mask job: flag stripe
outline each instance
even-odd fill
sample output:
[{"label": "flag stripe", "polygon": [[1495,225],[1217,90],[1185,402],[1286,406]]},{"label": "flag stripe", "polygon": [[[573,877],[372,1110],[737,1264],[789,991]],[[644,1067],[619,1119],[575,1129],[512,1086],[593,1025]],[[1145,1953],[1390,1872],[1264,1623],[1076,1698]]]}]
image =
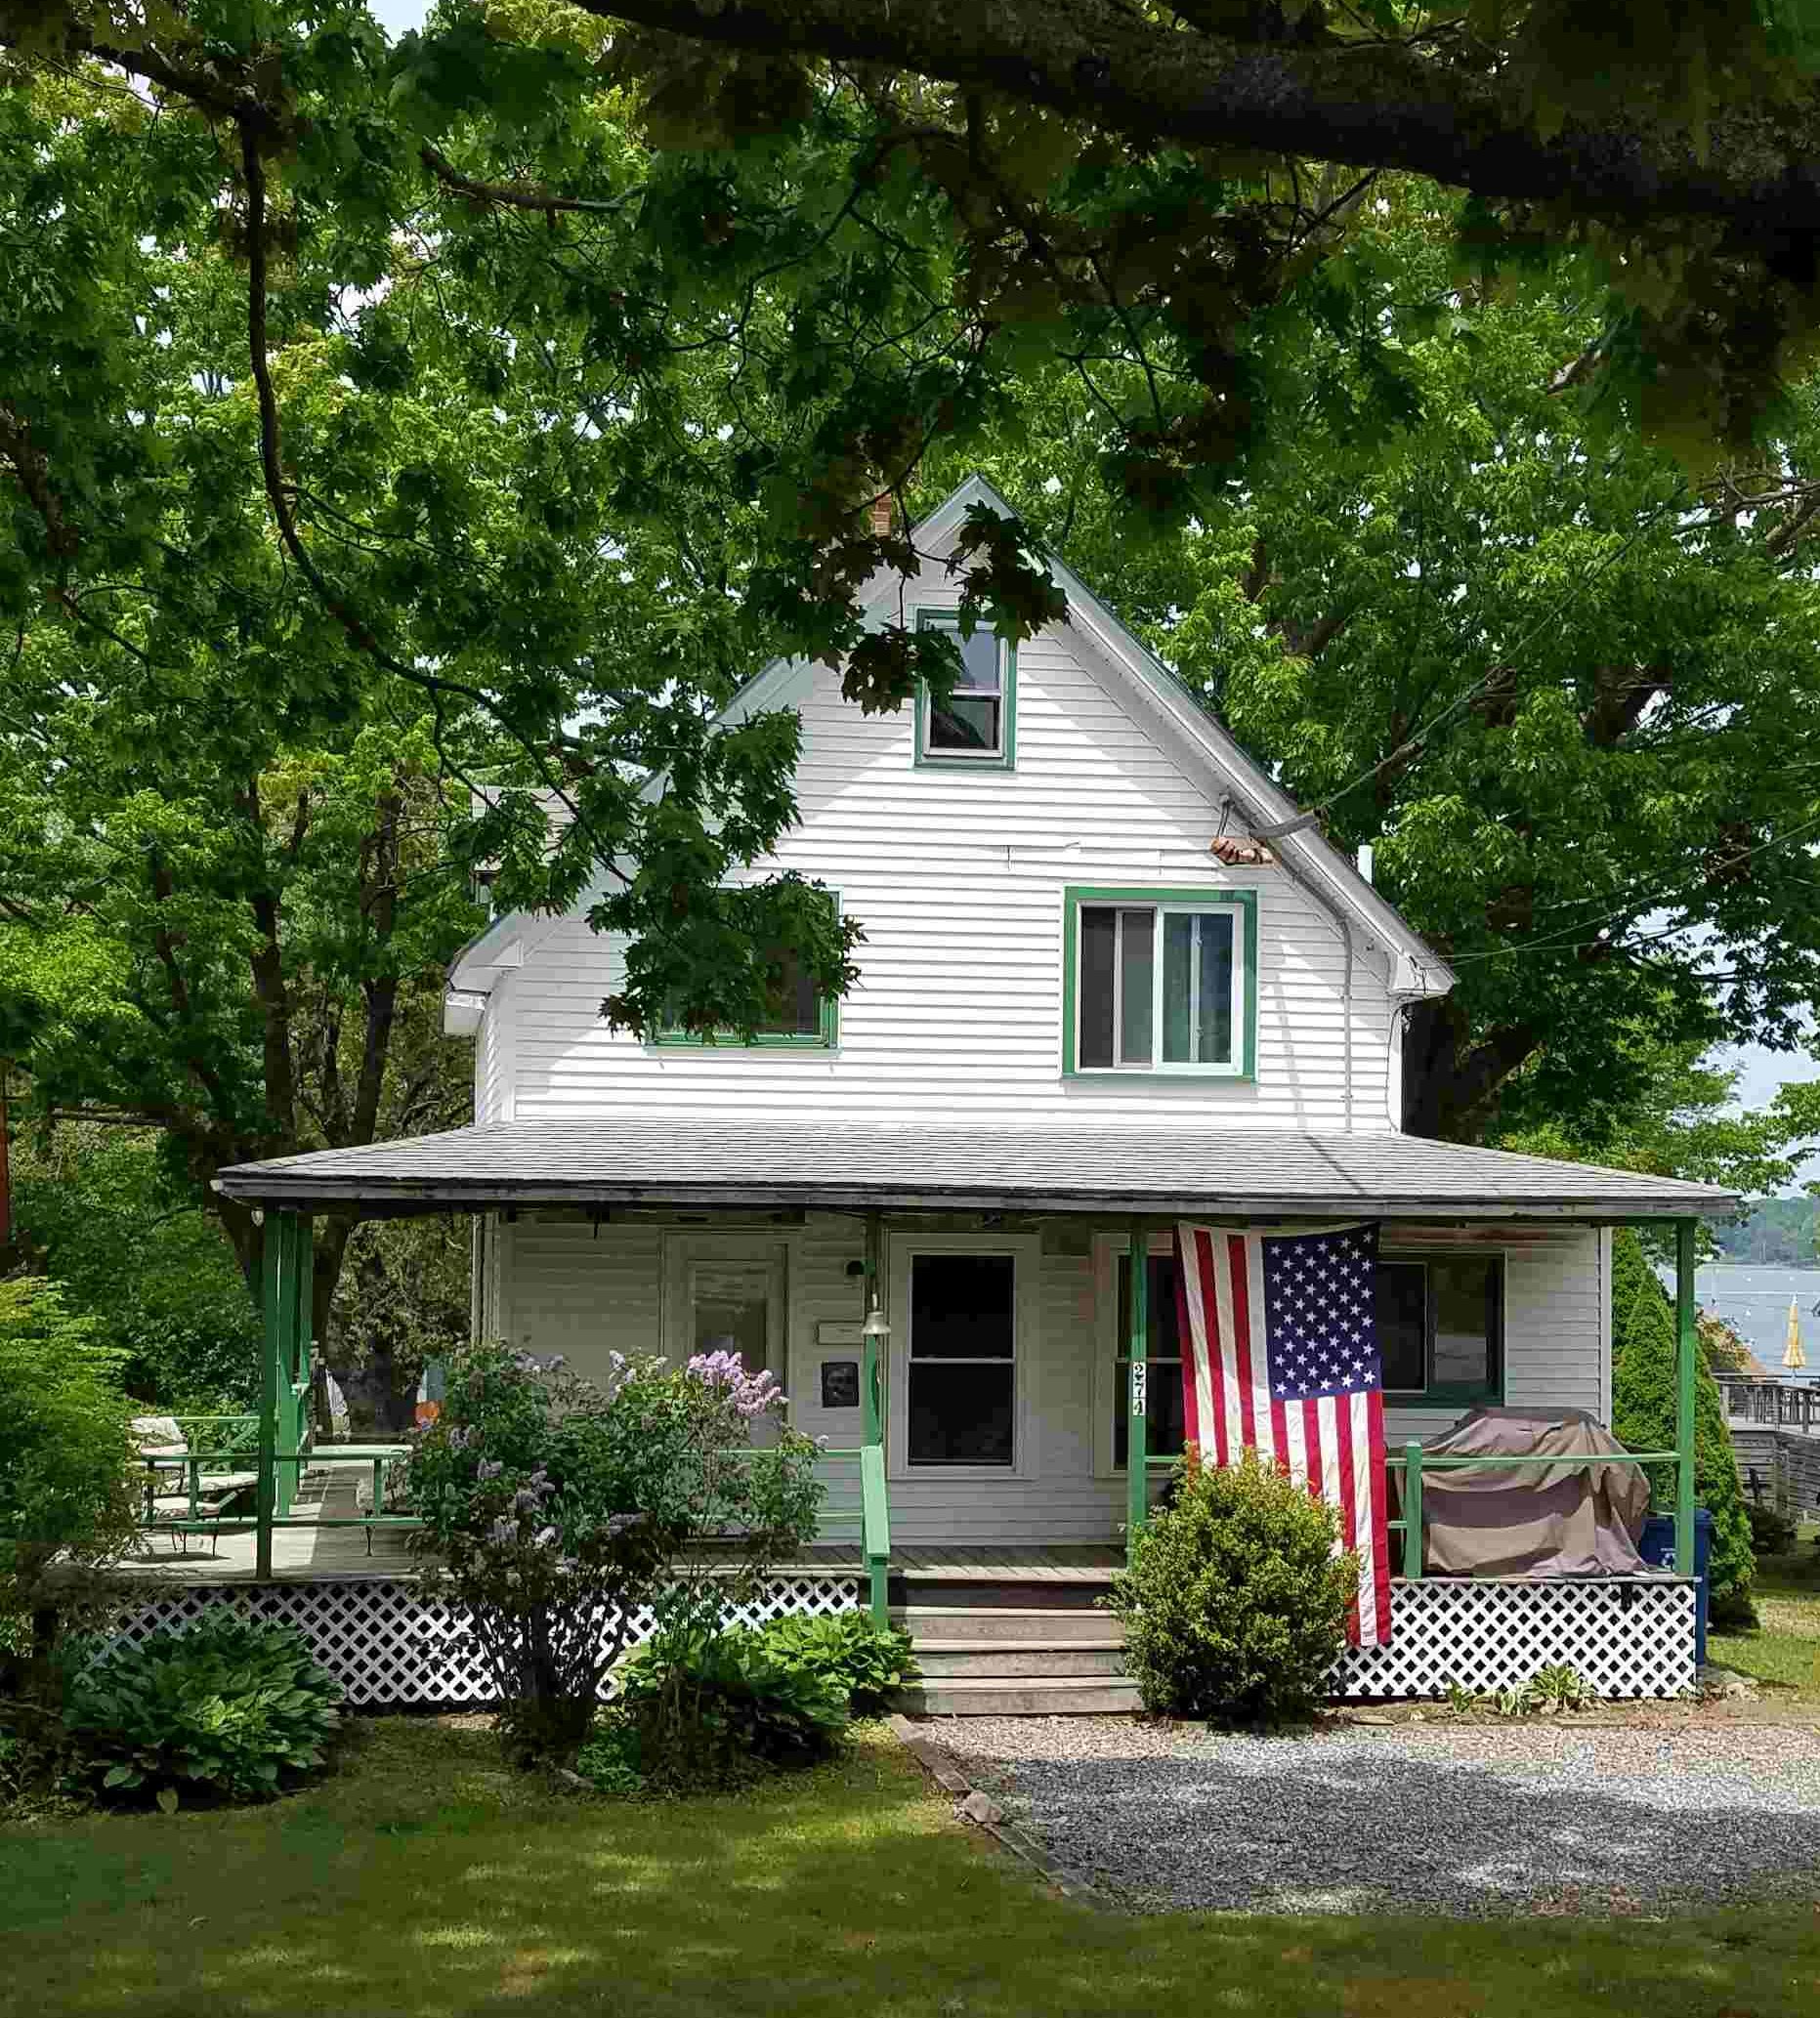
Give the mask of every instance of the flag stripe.
[{"label": "flag stripe", "polygon": [[1184,1425],[1184,1449],[1194,1450],[1200,1447],[1203,1413],[1200,1403],[1199,1356],[1184,1347],[1192,1335],[1188,1299],[1189,1268],[1178,1264],[1174,1272],[1174,1289],[1178,1341],[1183,1342],[1182,1363]]}]

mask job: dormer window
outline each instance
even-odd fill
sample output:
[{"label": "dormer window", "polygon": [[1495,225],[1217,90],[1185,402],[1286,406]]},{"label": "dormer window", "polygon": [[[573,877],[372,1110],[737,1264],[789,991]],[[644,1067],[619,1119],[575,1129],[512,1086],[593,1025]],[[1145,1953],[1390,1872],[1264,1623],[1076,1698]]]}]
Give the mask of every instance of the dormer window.
[{"label": "dormer window", "polygon": [[1076,889],[1065,892],[1064,955],[1064,1072],[1069,1075],[1135,1073],[1249,1079],[1254,1071],[1256,939],[1255,894],[1248,891]]},{"label": "dormer window", "polygon": [[919,611],[918,628],[942,630],[952,638],[962,663],[952,694],[938,702],[924,685],[917,694],[915,759],[918,766],[950,766],[959,769],[1007,770],[1013,768],[1015,753],[1016,652],[990,625],[980,625],[968,636],[961,636],[957,611]]}]

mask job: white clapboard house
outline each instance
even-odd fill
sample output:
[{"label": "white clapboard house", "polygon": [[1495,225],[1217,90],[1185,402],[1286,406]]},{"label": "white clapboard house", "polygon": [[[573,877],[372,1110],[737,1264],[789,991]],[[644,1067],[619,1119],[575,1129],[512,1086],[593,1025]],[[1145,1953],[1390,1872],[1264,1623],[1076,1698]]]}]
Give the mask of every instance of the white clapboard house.
[{"label": "white clapboard house", "polygon": [[[1141,1439],[1153,1492],[1180,1442],[1182,1417],[1170,1244],[1173,1223],[1381,1222],[1378,1307],[1392,1458],[1483,1401],[1610,1413],[1610,1227],[1697,1218],[1733,1202],[1711,1188],[1417,1139],[1399,1132],[1405,1009],[1450,989],[1453,974],[1356,867],[1322,839],[1221,727],[1057,558],[1068,616],[1014,650],[983,631],[961,647],[967,673],[950,704],[871,718],[842,698],[839,672],[797,660],[771,665],[730,712],[794,708],[802,720],[798,820],[768,863],[811,877],[865,927],[857,986],[838,1003],[802,989],[760,1041],[637,1040],[602,1021],[623,949],[572,915],[503,915],[458,958],[447,984],[446,1030],[475,1043],[475,1122],[450,1133],[238,1168],[223,1188],[266,1207],[269,1239],[322,1206],[476,1214],[474,1308],[479,1330],[599,1370],[613,1352],[681,1355],[729,1339],[783,1381],[797,1427],[829,1443],[829,1531],[816,1602],[866,1601],[868,1581],[918,1619],[932,1702],[1122,1702],[1105,1615],[1079,1608],[1118,1562],[1133,1513],[1131,1396],[1143,1393]],[[1399,1584],[1393,1649],[1352,1658],[1348,1687],[1385,1691],[1522,1676],[1559,1657],[1616,1691],[1676,1688],[1692,1677],[1689,1588]],[[917,528],[920,578],[878,580],[876,602],[951,626],[955,593],[942,563],[971,503],[999,501],[974,479]],[[1142,1256],[1144,1323],[1133,1324],[1132,1274]],[[1421,1567],[1400,1532],[1397,1564]]]}]

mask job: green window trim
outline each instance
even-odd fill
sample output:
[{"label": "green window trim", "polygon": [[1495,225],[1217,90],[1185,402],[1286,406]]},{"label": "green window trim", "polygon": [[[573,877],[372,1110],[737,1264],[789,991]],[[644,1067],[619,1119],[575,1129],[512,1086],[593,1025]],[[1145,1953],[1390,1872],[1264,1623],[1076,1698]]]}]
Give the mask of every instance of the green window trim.
[{"label": "green window trim", "polygon": [[[703,1034],[682,1030],[657,1030],[644,1039],[647,1050],[684,1049],[691,1050],[778,1050],[824,1053],[839,1048],[839,998],[818,992],[818,1028],[816,1031],[761,1031],[746,1039],[731,1030]],[[827,892],[838,918],[842,903],[838,891]]]},{"label": "green window trim", "polygon": [[[1385,1410],[1449,1412],[1456,1415],[1474,1407],[1503,1406],[1505,1398],[1508,1317],[1508,1270],[1503,1249],[1470,1248],[1441,1252],[1380,1251],[1378,1267],[1420,1267],[1428,1273],[1437,1261],[1455,1260],[1488,1264],[1497,1270],[1497,1335],[1494,1345],[1492,1377],[1484,1382],[1431,1382],[1419,1390],[1384,1387],[1383,1404]],[[1435,1294],[1430,1274],[1426,1296],[1424,1354],[1432,1360],[1436,1323]]]},{"label": "green window trim", "polygon": [[[918,682],[915,701],[912,755],[913,767],[996,774],[1015,770],[1017,699],[1017,651],[1011,642],[999,637],[1002,689],[1000,749],[993,754],[972,755],[952,751],[930,751],[926,748],[929,708],[927,682]],[[917,610],[917,630],[957,625],[958,608],[924,607]]]},{"label": "green window trim", "polygon": [[[1256,1073],[1258,926],[1256,889],[1235,889],[1067,886],[1064,891],[1062,1076],[1099,1081],[1133,1079],[1197,1082],[1254,1083]],[[1079,1061],[1079,914],[1082,906],[1146,907],[1233,905],[1238,911],[1241,928],[1237,937],[1242,968],[1242,1011],[1235,1029],[1235,1056],[1231,1066],[1152,1063],[1148,1065],[1081,1066]]]}]

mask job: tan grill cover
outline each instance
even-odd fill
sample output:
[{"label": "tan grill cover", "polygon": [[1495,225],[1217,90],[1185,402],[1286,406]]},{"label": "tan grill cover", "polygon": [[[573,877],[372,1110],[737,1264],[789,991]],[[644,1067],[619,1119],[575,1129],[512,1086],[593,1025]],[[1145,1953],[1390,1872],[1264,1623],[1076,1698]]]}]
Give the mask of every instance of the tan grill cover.
[{"label": "tan grill cover", "polygon": [[[1648,1511],[1649,1486],[1641,1467],[1620,1463],[1463,1467],[1423,1472],[1424,1564],[1436,1575],[1564,1577],[1651,1573],[1635,1548]],[[1423,1447],[1425,1458],[1542,1454],[1566,1458],[1623,1451],[1624,1447],[1588,1412],[1485,1408],[1473,1410],[1451,1430]]]}]

